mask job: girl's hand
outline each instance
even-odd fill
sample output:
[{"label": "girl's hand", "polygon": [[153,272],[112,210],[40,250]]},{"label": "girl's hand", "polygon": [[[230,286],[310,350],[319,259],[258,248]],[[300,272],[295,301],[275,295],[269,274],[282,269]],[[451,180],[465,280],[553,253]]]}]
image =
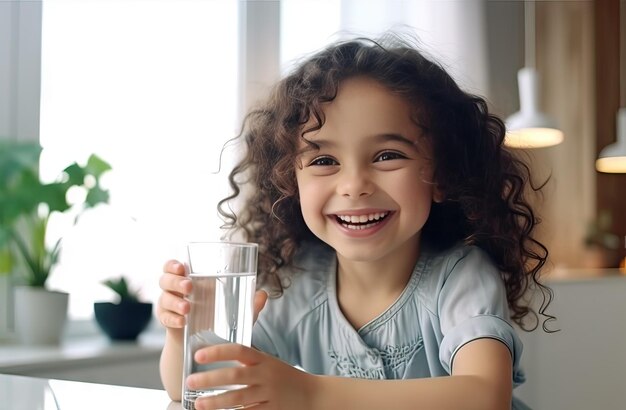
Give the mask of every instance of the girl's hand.
[{"label": "girl's hand", "polygon": [[162,290],[158,303],[156,311],[159,322],[169,329],[180,329],[184,327],[185,323],[185,315],[190,311],[190,303],[183,297],[191,293],[192,287],[192,281],[185,276],[185,270],[183,264],[175,260],[168,260],[163,267],[164,273],[160,276],[159,285]]},{"label": "girl's hand", "polygon": [[[164,264],[164,272],[160,278],[159,284],[162,291],[157,307],[157,316],[159,320],[166,328],[173,329],[180,329],[184,327],[185,323],[185,315],[190,311],[190,302],[183,297],[190,294],[192,290],[192,281],[185,276],[185,270],[183,264],[175,260],[170,260]],[[253,317],[255,322],[259,313],[263,308],[268,298],[267,292],[260,290],[255,293],[253,309],[254,313]]]},{"label": "girl's hand", "polygon": [[253,322],[256,322],[258,315],[262,309],[263,309],[268,298],[268,294],[264,291],[262,290],[258,290],[255,294],[253,304]]},{"label": "girl's hand", "polygon": [[226,343],[212,346],[201,349],[196,352],[195,359],[198,363],[204,364],[217,361],[227,361],[234,360],[239,362],[244,366],[230,367],[193,374],[187,378],[186,383],[190,388],[197,389],[229,385],[247,385],[241,389],[228,391],[219,395],[200,398],[195,403],[196,409],[215,409],[242,408],[255,405],[254,409],[262,410],[269,409],[307,409],[312,407],[316,377],[299,370],[273,357],[254,349],[237,344]]}]

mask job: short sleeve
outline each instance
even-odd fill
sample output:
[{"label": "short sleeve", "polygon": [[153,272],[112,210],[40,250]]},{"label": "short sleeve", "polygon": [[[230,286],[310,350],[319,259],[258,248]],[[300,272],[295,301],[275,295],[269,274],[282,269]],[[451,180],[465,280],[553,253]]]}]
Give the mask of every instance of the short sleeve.
[{"label": "short sleeve", "polygon": [[452,265],[447,268],[448,272],[440,292],[438,302],[438,313],[443,337],[439,352],[441,364],[450,375],[455,354],[460,348],[471,341],[482,338],[492,338],[503,342],[509,349],[513,362],[513,381],[516,386],[525,380],[519,366],[522,350],[522,344],[515,330],[510,323],[505,287],[497,269],[488,256],[480,248],[469,248],[459,259],[450,261]]}]

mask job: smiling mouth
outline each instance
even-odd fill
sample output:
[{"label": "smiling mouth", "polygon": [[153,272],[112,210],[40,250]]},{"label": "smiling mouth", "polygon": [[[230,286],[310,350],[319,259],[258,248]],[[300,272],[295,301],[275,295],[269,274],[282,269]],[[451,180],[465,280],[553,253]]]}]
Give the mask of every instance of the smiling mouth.
[{"label": "smiling mouth", "polygon": [[391,211],[384,211],[361,215],[335,215],[337,222],[344,227],[348,229],[357,230],[369,229],[381,223],[384,219],[390,215]]}]

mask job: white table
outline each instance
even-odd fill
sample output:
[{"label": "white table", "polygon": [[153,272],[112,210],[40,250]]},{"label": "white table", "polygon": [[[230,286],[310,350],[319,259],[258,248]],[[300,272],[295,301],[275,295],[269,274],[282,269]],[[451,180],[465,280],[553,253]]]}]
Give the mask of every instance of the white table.
[{"label": "white table", "polygon": [[35,378],[31,377],[0,374],[0,410],[46,410],[113,409],[117,410],[134,409],[165,410],[182,410],[180,402],[172,402],[165,391],[159,390],[60,380]]}]

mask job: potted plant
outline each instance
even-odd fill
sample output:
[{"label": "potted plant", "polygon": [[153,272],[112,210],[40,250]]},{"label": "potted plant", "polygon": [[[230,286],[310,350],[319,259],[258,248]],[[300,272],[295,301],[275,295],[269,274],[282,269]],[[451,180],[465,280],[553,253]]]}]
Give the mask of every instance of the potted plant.
[{"label": "potted plant", "polygon": [[619,264],[619,251],[620,241],[619,236],[611,232],[612,222],[612,214],[607,210],[600,210],[596,218],[589,222],[584,240],[586,251],[584,265],[590,268],[617,268]]},{"label": "potted plant", "polygon": [[116,293],[119,300],[116,302],[98,302],[94,303],[94,311],[96,320],[99,326],[111,340],[121,340],[132,341],[136,340],[139,335],[148,325],[152,316],[152,303],[146,302],[141,302],[138,291],[131,289],[125,277],[122,276],[117,279],[110,279],[102,283]]},{"label": "potted plant", "polygon": [[[50,247],[46,245],[46,233],[49,219],[53,213],[75,212],[74,225],[84,210],[109,201],[109,193],[100,187],[100,177],[112,167],[96,155],[91,155],[84,166],[74,163],[65,168],[55,182],[44,183],[39,177],[38,168],[41,149],[38,143],[0,139],[0,265],[4,271],[11,272],[16,285],[14,294],[15,332],[20,342],[28,344],[58,344],[67,316],[68,294],[47,289],[47,281],[57,263],[61,249],[61,237]],[[67,200],[67,194],[71,187],[82,187],[86,192],[85,200],[81,203],[70,205]]]}]

